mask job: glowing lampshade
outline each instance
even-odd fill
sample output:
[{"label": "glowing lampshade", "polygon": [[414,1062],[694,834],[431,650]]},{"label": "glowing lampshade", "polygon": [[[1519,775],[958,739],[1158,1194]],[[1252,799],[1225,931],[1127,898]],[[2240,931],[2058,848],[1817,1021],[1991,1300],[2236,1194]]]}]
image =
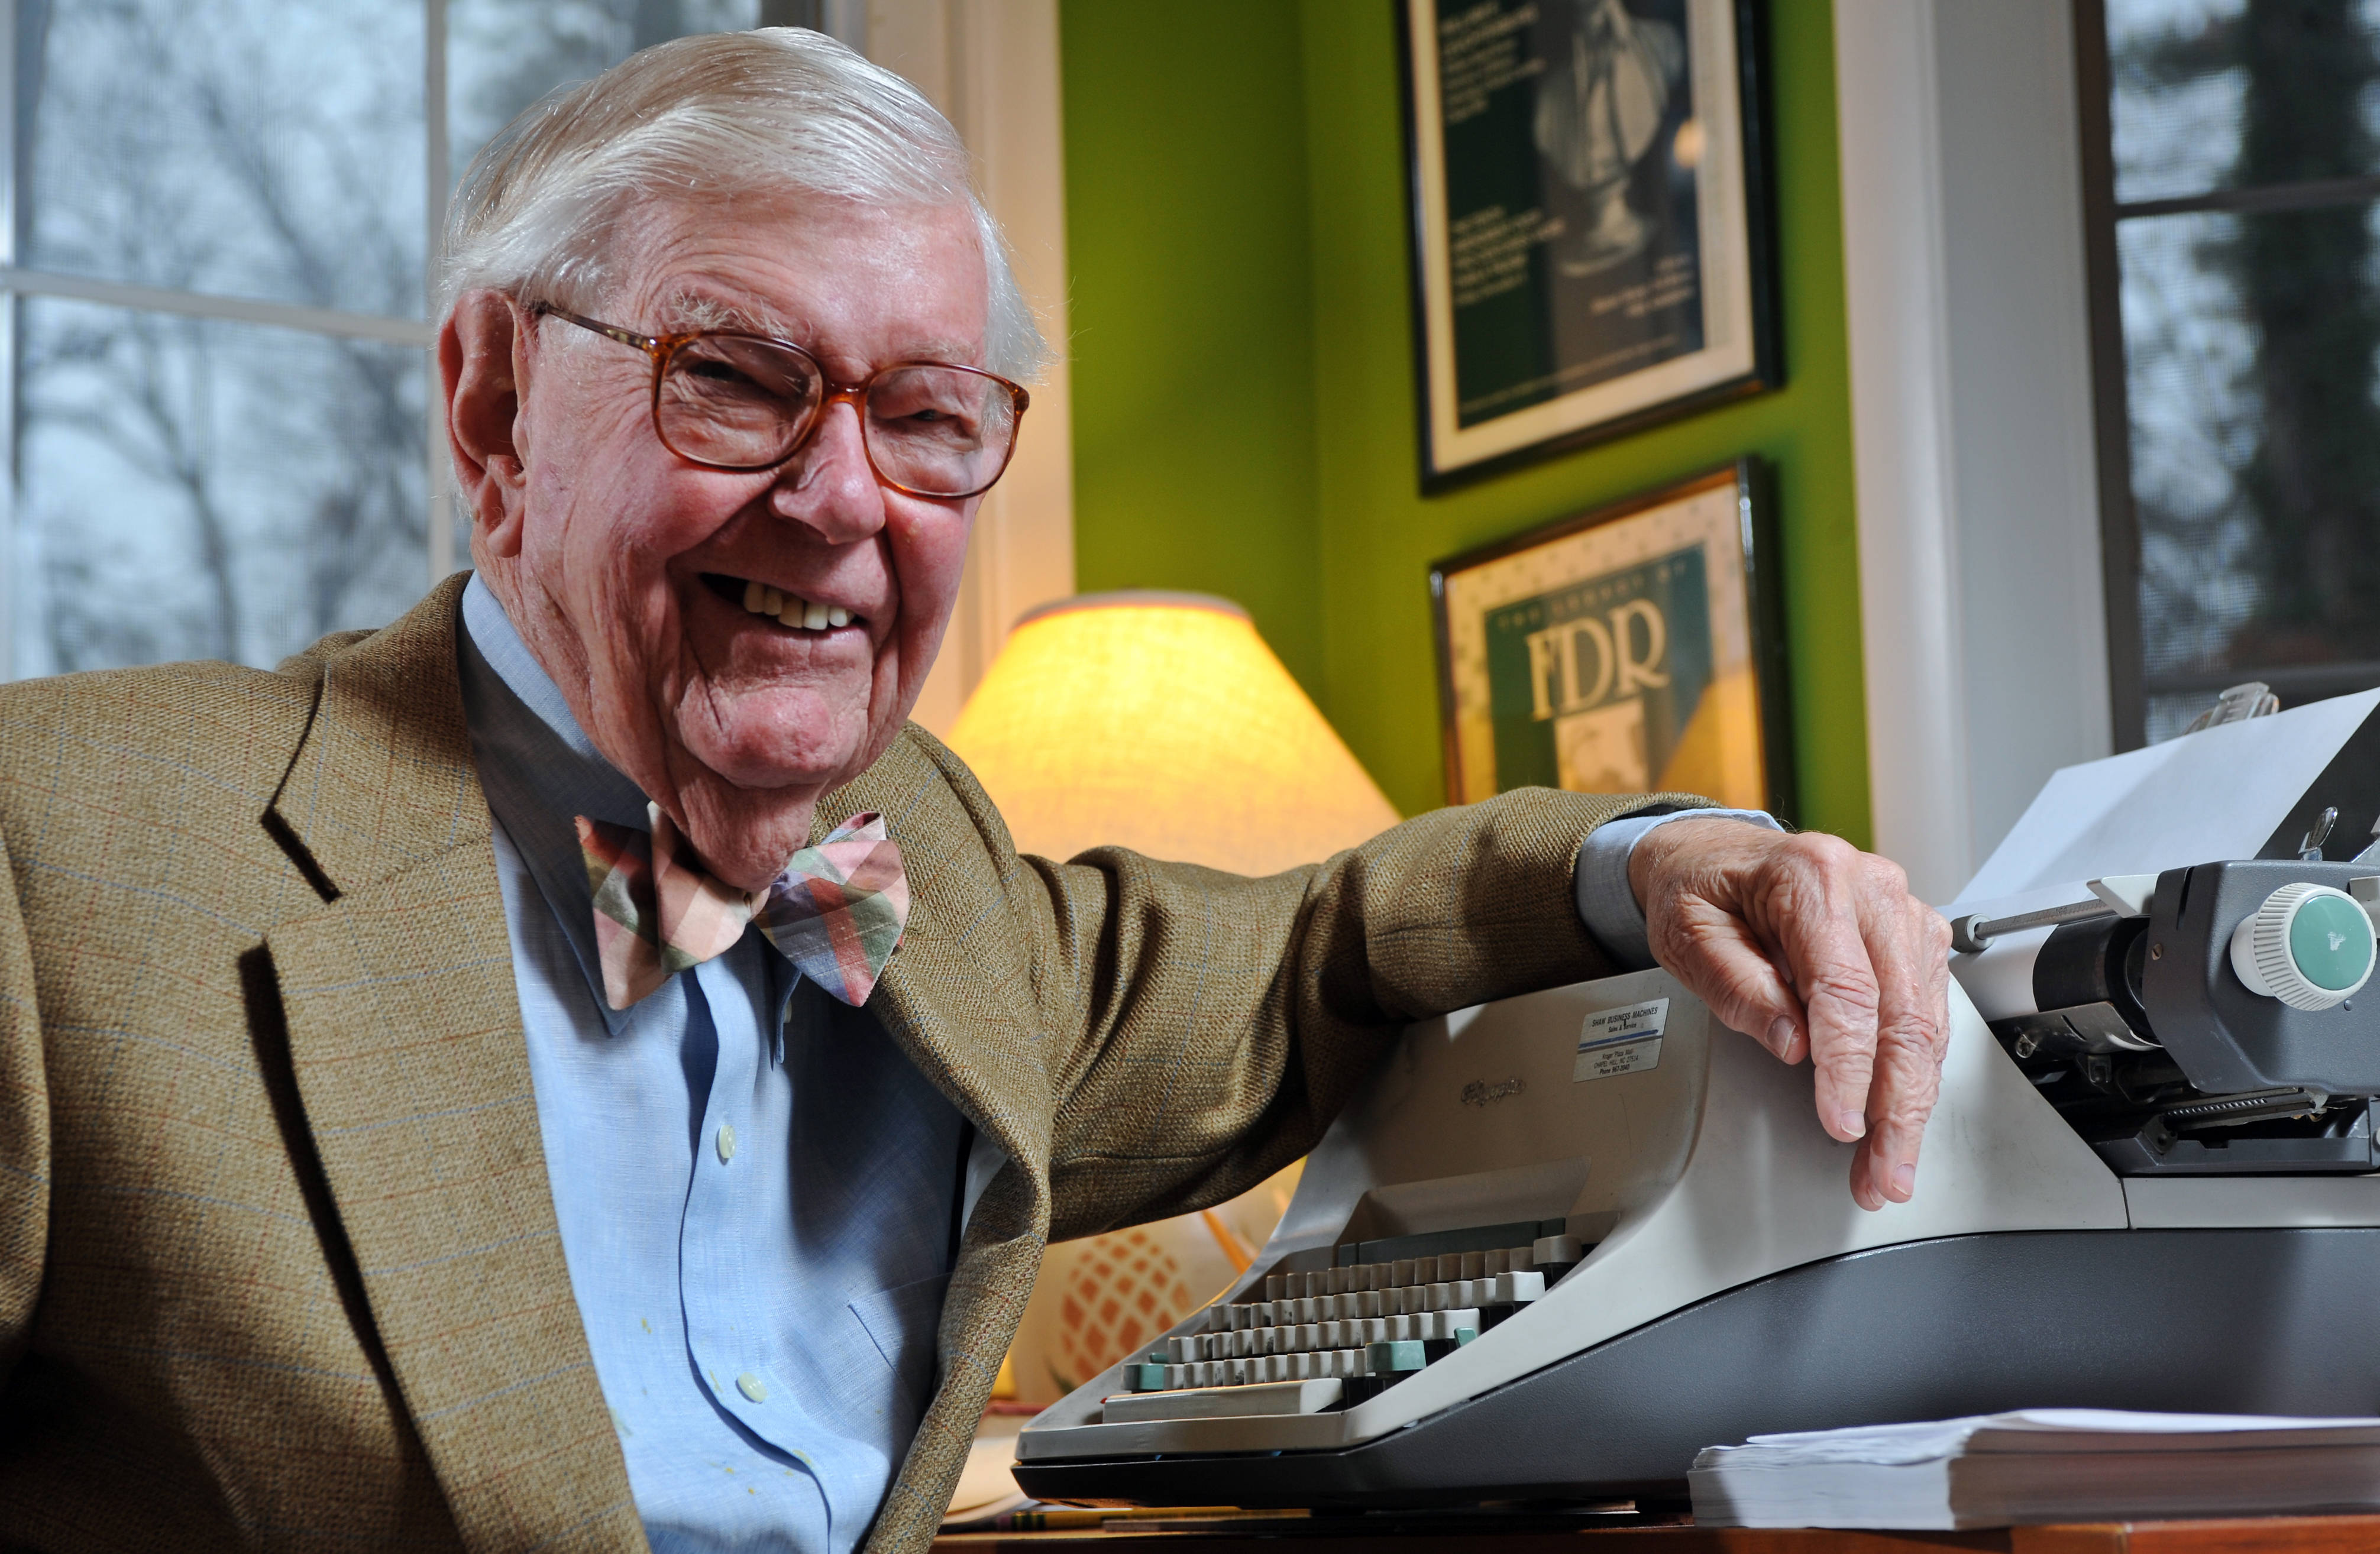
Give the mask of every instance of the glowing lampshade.
[{"label": "glowing lampshade", "polygon": [[1367,839],[1398,821],[1397,812],[1258,636],[1240,606],[1207,595],[1132,591],[1087,595],[1044,606],[1021,619],[950,733],[949,745],[976,772],[1002,813],[1020,850],[1061,859],[1102,843],[1120,844],[1149,856],[1260,876],[1317,860]]}]

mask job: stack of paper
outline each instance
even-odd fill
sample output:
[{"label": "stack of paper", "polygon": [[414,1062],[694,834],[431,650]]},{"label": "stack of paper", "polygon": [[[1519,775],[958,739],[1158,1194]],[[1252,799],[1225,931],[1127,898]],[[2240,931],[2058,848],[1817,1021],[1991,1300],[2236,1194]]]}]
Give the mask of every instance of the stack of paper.
[{"label": "stack of paper", "polygon": [[2043,1409],[1943,1421],[1753,1437],[1746,1446],[1706,1448],[1689,1475],[1698,1524],[1779,1527],[1955,1529],[2087,1520],[2168,1518],[2380,1510],[2380,1418],[2323,1419]]}]

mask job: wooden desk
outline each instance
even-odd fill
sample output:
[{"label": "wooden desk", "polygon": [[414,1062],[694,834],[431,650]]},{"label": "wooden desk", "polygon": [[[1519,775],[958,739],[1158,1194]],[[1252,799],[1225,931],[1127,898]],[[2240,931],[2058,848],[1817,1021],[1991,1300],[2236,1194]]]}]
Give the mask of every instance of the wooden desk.
[{"label": "wooden desk", "polygon": [[2373,1554],[2380,1549],[2380,1515],[2070,1525],[1976,1531],[1890,1533],[1828,1530],[1704,1529],[1684,1525],[1606,1528],[1572,1533],[1371,1536],[1308,1533],[1264,1536],[1213,1533],[1073,1531],[946,1535],[935,1540],[934,1554],[1160,1554],[1123,1548],[1125,1543],[1163,1542],[1171,1554],[1939,1554],[1960,1548],[1998,1554]]}]

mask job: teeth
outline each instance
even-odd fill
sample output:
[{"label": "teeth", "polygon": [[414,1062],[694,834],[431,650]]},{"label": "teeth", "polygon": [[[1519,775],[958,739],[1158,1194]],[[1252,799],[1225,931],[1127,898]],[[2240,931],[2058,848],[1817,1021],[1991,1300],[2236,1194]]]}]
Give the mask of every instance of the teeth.
[{"label": "teeth", "polygon": [[844,608],[804,600],[754,580],[746,581],[744,595],[744,607],[752,613],[773,617],[787,628],[819,630],[849,625],[856,617]]}]

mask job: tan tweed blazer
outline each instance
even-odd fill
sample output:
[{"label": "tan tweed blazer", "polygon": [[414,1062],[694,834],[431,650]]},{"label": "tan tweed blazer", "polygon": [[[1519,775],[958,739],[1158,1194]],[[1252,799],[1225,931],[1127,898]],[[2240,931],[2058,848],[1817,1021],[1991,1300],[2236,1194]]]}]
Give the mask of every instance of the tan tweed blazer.
[{"label": "tan tweed blazer", "polygon": [[[484,802],[471,763],[455,670],[458,577],[383,633],[328,639],[273,674],[205,663],[20,683],[0,692],[0,1547],[64,1549],[646,1547],[566,1275],[544,1163]],[[909,1057],[1009,1158],[972,1218],[940,1329],[941,1388],[870,1537],[872,1549],[917,1551],[933,1533],[1046,1243],[1220,1200],[1304,1151],[1400,1025],[1415,1017],[1607,970],[1571,904],[1572,866],[1584,834],[1627,801],[1537,793],[1428,815],[1327,864],[1258,880],[1101,849],[1066,866],[1018,856],[984,793],[941,745],[912,727],[866,775],[820,808],[820,828],[864,807],[883,811],[911,870],[913,917],[869,1005]]]}]

